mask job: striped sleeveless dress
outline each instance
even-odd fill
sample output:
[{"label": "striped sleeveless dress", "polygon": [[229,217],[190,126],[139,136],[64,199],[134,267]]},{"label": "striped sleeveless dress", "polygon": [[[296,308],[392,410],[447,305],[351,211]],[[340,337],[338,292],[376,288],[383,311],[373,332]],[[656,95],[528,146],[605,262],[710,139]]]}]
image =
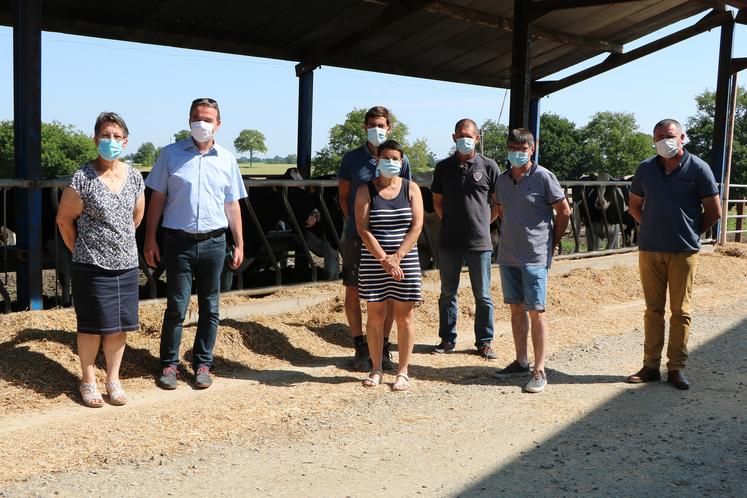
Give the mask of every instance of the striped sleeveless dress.
[{"label": "striped sleeveless dress", "polygon": [[[361,257],[359,271],[359,297],[367,301],[380,302],[389,299],[400,301],[421,301],[421,274],[416,244],[400,263],[405,276],[401,281],[394,280],[363,244],[361,251]],[[399,248],[412,223],[412,212],[409,200],[409,181],[403,178],[400,190],[396,197],[390,200],[381,197],[372,182],[367,182],[370,198],[369,229],[386,253],[391,254]]]}]

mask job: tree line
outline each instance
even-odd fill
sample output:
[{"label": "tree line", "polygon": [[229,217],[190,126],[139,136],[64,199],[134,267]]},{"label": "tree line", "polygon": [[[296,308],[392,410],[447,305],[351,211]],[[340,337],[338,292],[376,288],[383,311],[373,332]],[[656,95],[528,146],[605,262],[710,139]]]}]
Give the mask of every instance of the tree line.
[{"label": "tree line", "polygon": [[[586,125],[580,127],[564,117],[551,113],[541,114],[539,147],[540,163],[550,169],[562,180],[573,180],[584,174],[605,170],[617,178],[632,174],[641,161],[654,154],[650,130],[641,130],[633,113],[604,111],[595,113]],[[54,122],[41,124],[42,166],[44,176],[71,174],[85,162],[96,157],[97,152],[90,136],[70,125]],[[312,158],[313,175],[335,174],[344,153],[365,143],[364,121],[365,109],[357,108],[348,113],[344,121],[330,128],[328,143]],[[710,162],[715,106],[715,92],[707,90],[695,97],[696,113],[683,122],[688,139],[686,149]],[[737,107],[732,155],[732,183],[747,184],[747,92],[744,87],[738,87]],[[413,170],[417,172],[433,170],[437,159],[424,138],[408,139],[409,127],[391,115],[392,127],[390,137],[403,145]],[[238,153],[249,153],[250,164],[256,161],[283,164],[296,164],[296,154],[255,160],[254,155],[266,153],[265,136],[258,130],[244,129],[233,142]],[[483,154],[503,165],[506,153],[505,142],[508,126],[489,119],[480,124]],[[15,177],[13,121],[0,121],[0,178]],[[162,148],[146,141],[132,154],[124,157],[142,166],[152,167]],[[189,130],[181,130],[173,134],[175,142],[189,137]],[[446,141],[450,135],[448,128],[445,132]]]}]

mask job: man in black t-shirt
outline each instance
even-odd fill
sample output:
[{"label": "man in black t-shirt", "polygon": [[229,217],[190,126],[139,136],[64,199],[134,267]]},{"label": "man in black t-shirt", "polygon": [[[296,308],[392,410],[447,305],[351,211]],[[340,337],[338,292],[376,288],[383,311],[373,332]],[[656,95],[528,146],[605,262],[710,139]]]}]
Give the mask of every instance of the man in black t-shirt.
[{"label": "man in black t-shirt", "polygon": [[433,350],[437,353],[445,353],[454,350],[456,343],[457,293],[462,265],[467,264],[473,294],[476,302],[475,319],[475,344],[480,355],[486,359],[496,359],[491,346],[493,335],[493,306],[490,290],[492,244],[489,225],[497,217],[497,205],[493,202],[496,183],[501,171],[495,161],[476,153],[475,146],[480,140],[478,128],[475,122],[469,119],[462,119],[456,123],[453,139],[456,145],[455,154],[437,164],[434,173],[432,187],[434,209],[442,222],[439,246],[439,267],[441,282],[441,292],[439,300],[439,336],[441,341]]}]

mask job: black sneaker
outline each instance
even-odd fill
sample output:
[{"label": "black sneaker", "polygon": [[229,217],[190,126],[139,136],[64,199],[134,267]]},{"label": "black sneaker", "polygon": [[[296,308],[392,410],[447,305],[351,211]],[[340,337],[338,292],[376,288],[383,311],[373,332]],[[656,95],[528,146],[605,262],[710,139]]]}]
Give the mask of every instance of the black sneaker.
[{"label": "black sneaker", "polygon": [[209,368],[206,364],[199,366],[195,375],[195,386],[199,389],[206,389],[212,385],[212,379],[210,375]]},{"label": "black sneaker", "polygon": [[519,374],[527,374],[531,372],[531,367],[528,363],[526,366],[521,365],[518,361],[519,360],[515,360],[504,368],[500,370],[496,373],[496,377],[501,378],[507,376]]},{"label": "black sneaker", "polygon": [[440,354],[448,353],[452,352],[455,348],[455,343],[442,340],[439,344],[434,347],[433,352]]},{"label": "black sneaker", "polygon": [[355,342],[354,346],[355,350],[353,361],[353,369],[360,372],[368,372],[372,367],[367,344],[365,340],[361,340]]},{"label": "black sneaker", "polygon": [[394,370],[397,368],[397,364],[393,362],[392,355],[390,349],[390,345],[389,341],[385,341],[383,346],[382,363],[382,370]]},{"label": "black sneaker", "polygon": [[177,378],[178,370],[176,365],[171,365],[164,368],[158,380],[158,384],[162,389],[172,390],[176,389],[177,385]]},{"label": "black sneaker", "polygon": [[495,360],[497,357],[490,344],[483,344],[478,347],[478,353],[483,359],[488,360]]}]

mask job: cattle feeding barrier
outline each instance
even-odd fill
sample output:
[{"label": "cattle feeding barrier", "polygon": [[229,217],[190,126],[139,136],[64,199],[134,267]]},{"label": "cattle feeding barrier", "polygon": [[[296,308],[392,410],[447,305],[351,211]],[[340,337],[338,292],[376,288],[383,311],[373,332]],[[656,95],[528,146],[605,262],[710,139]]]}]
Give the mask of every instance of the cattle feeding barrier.
[{"label": "cattle feeding barrier", "polygon": [[[744,229],[744,224],[743,220],[747,217],[745,213],[745,205],[747,205],[747,184],[733,184],[727,183],[724,189],[724,195],[722,201],[723,222],[720,234],[719,243],[723,245],[729,240],[729,235],[733,236],[732,240],[735,242],[742,242],[742,234],[747,233],[747,229]],[[735,220],[734,229],[730,229],[730,220]],[[733,196],[732,191],[740,192]],[[731,214],[733,208],[735,213]]]},{"label": "cattle feeding barrier", "polygon": [[[318,282],[320,278],[312,249],[307,241],[308,230],[306,214],[298,208],[299,201],[313,204],[318,229],[323,231],[326,243],[332,247],[335,256],[339,256],[343,219],[339,204],[336,179],[267,179],[245,178],[244,182],[249,196],[240,202],[245,243],[245,247],[253,246],[245,255],[245,261],[239,271],[231,272],[226,269],[222,281],[222,291],[243,294],[268,294],[284,287],[306,282]],[[70,178],[55,178],[39,181],[0,179],[0,201],[2,205],[2,247],[0,253],[3,265],[0,282],[0,309],[5,312],[11,311],[16,292],[15,278],[16,264],[28,255],[13,244],[12,233],[17,217],[13,207],[16,190],[33,188],[42,190],[44,202],[43,224],[44,242],[44,307],[67,306],[73,301],[70,292],[70,254],[63,242],[55,223],[57,201]],[[564,238],[566,242],[557,258],[591,257],[637,250],[637,225],[632,227],[632,235],[626,239],[623,223],[612,223],[609,219],[622,220],[629,209],[624,196],[614,195],[598,221],[593,219],[594,208],[585,194],[588,190],[605,188],[622,191],[629,188],[629,181],[561,181],[572,210],[571,222]],[[141,275],[141,299],[154,299],[165,295],[165,269],[162,263],[158,268],[149,268],[145,263],[143,252],[145,221],[138,229],[138,247]],[[424,231],[417,243],[430,251],[430,263],[423,268],[437,267],[437,237]],[[589,242],[596,236],[592,228],[595,222],[608,242],[606,250],[598,250],[597,245]],[[310,266],[302,275],[297,263],[291,273],[286,263],[290,255]],[[423,187],[424,196],[430,194],[428,176],[418,175],[416,182]],[[733,200],[733,204],[743,206],[747,201]],[[610,243],[613,236],[622,238],[615,244]],[[738,223],[747,216],[737,215]],[[738,234],[746,231],[741,229],[731,232]]]}]

